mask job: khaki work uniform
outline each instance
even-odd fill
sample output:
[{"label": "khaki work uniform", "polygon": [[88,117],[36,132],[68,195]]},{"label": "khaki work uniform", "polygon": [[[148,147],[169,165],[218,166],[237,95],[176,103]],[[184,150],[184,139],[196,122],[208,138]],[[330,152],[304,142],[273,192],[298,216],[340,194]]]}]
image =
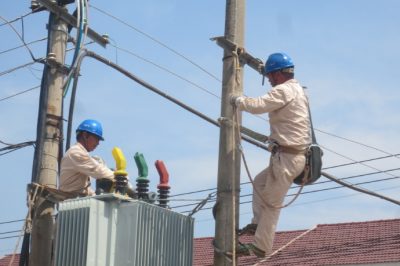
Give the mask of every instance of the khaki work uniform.
[{"label": "khaki work uniform", "polygon": [[[253,190],[253,216],[252,223],[258,224],[255,236],[254,242],[257,247],[265,251],[267,255],[271,253],[276,227],[280,213],[280,208],[272,208],[271,206],[282,206],[284,198],[294,179],[304,170],[305,164],[305,155],[301,151],[305,150],[311,142],[310,131],[310,125],[308,109],[308,101],[303,89],[296,79],[290,79],[284,83],[274,87],[266,94],[257,98],[245,97],[239,103],[239,109],[255,114],[265,113],[269,113],[270,133],[269,140],[276,142],[282,146],[288,147],[292,149],[299,150],[299,154],[287,153],[281,150],[271,154],[270,162],[269,166],[258,174],[254,180],[255,189],[262,195],[262,200],[257,192]],[[264,201],[270,206],[265,206]]]},{"label": "khaki work uniform", "polygon": [[79,143],[74,144],[76,145],[71,146],[62,159],[61,164],[60,182],[59,189],[63,191],[72,192],[77,193],[81,195],[94,195],[94,191],[90,187],[90,177],[97,178],[105,178],[114,179],[114,173],[109,168],[92,158],[85,148]]}]

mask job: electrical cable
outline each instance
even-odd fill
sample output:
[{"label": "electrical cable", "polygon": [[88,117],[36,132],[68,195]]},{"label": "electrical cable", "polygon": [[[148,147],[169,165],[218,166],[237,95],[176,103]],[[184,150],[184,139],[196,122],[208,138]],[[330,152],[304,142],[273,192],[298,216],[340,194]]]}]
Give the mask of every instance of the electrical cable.
[{"label": "electrical cable", "polygon": [[22,230],[14,230],[14,231],[0,232],[0,235],[13,233],[22,232]]},{"label": "electrical cable", "polygon": [[2,239],[4,239],[17,238],[21,236],[19,235],[14,236],[2,237],[0,237],[0,241]]},{"label": "electrical cable", "polygon": [[220,101],[221,97],[217,95],[209,90],[182,76],[166,68],[147,59],[128,50],[124,48],[122,48],[116,45],[111,44],[109,45],[119,50],[129,54],[136,57],[137,58],[154,66],[174,76],[190,84],[219,99]]},{"label": "electrical cable", "polygon": [[[1,51],[0,50],[0,55],[3,54],[25,47],[25,45],[21,45],[11,48]],[[30,45],[33,44],[47,40],[47,38],[45,37],[40,39],[39,39],[26,43],[26,45]]]},{"label": "electrical cable", "polygon": [[383,195],[378,194],[370,190],[369,190],[362,188],[357,187],[353,184],[348,183],[339,179],[338,179],[332,175],[329,174],[325,172],[320,173],[327,178],[344,186],[351,189],[355,190],[359,192],[368,194],[368,195],[380,198],[398,205],[400,205],[400,201],[387,197]]},{"label": "electrical cable", "polygon": [[[386,172],[390,172],[398,170],[400,170],[400,168],[393,168],[395,169],[390,169],[382,171],[372,172],[364,174],[356,175],[343,178],[342,177],[343,180],[352,178],[365,176],[377,174]],[[214,188],[211,188],[193,191],[171,195],[170,198],[179,196],[188,195],[215,190],[216,190],[215,186]],[[326,180],[328,181],[321,181],[308,185],[308,187],[316,185],[321,185],[319,184],[334,182],[330,180]],[[387,156],[383,157],[379,157],[366,160],[367,161],[371,161],[383,159],[393,157],[391,156]],[[323,169],[323,170],[332,168],[337,167],[345,166],[349,164],[344,164],[346,165],[340,165],[324,168]],[[240,185],[250,184],[250,182],[242,182]],[[291,189],[297,188],[299,186],[295,186],[290,188]]]},{"label": "electrical cable", "polygon": [[360,163],[368,162],[378,160],[394,157],[398,157],[400,154],[392,154],[387,156],[377,157],[369,159],[357,161],[353,161],[352,163],[346,163],[332,166],[324,167],[323,170],[331,169],[340,167],[352,165]]},{"label": "electrical cable", "polygon": [[96,10],[105,15],[110,17],[124,25],[132,29],[151,40],[165,48],[178,56],[182,58],[202,71],[217,81],[222,82],[220,79],[192,60],[177,51],[170,47],[153,37],[141,30],[137,28],[109,13],[97,7],[92,4],[89,6]]},{"label": "electrical cable", "polygon": [[[119,22],[124,25],[134,30],[153,41],[164,47],[180,57],[184,58],[184,59],[212,77],[216,80],[220,82],[222,81],[214,75],[209,72],[205,69],[191,60],[175,50],[171,48],[155,38],[133,26],[119,18],[91,4],[90,5],[91,7],[107,16],[108,16]],[[339,136],[322,130],[316,129],[315,130],[325,134],[351,142],[357,144],[385,153],[390,155],[391,154],[381,149],[352,140],[348,138],[342,137]],[[268,121],[260,116],[256,116],[263,120]]]},{"label": "electrical cable", "polygon": [[[183,58],[192,64],[218,81],[221,82],[221,80],[212,74],[202,67],[197,64],[193,61],[183,55],[175,50],[171,48],[155,38],[144,32],[124,21],[101,9],[91,4],[90,5],[91,7],[100,12],[112,18],[117,21],[134,30],[150,39],[155,42],[179,56]],[[386,154],[391,154],[381,149],[368,145],[346,138],[330,133],[326,132],[322,130],[315,129],[315,130],[320,132],[326,134],[351,142],[370,148],[379,151],[383,152]],[[263,120],[267,121],[269,121],[264,118],[257,116],[258,117]],[[211,94],[214,94],[206,90],[204,91],[206,91]],[[204,88],[200,89],[204,90]],[[194,85],[197,87],[199,86]]]},{"label": "electrical cable", "polygon": [[19,95],[24,94],[30,91],[40,88],[40,85],[36,86],[31,88],[17,93],[3,98],[0,98],[0,102],[11,98],[15,97]]},{"label": "electrical cable", "polygon": [[5,19],[0,15],[0,19],[4,21],[9,25],[19,38],[28,51],[33,61],[36,61],[36,59],[33,54],[32,52],[25,42],[23,38],[14,27],[14,26]]},{"label": "electrical cable", "polygon": [[315,129],[315,130],[325,134],[328,135],[350,142],[375,150],[385,154],[390,155],[393,157],[399,158],[399,154],[396,155],[375,147],[362,143],[351,139],[339,136],[325,131],[319,129]]},{"label": "electrical cable", "polygon": [[26,14],[14,19],[2,24],[0,24],[0,27],[7,25],[10,25],[8,24],[13,23],[26,17],[34,13],[31,11]]},{"label": "electrical cable", "polygon": [[13,223],[18,222],[22,222],[26,220],[24,219],[16,219],[18,220],[14,220],[8,221],[0,222],[0,225],[5,224]]},{"label": "electrical cable", "polygon": [[38,62],[42,62],[40,61],[44,59],[38,59],[40,60],[30,62],[13,68],[6,70],[2,72],[0,72],[0,77],[4,75],[9,74],[15,71],[26,67],[34,64]]},{"label": "electrical cable", "polygon": [[[320,146],[327,150],[331,152],[341,156],[345,158],[354,162],[356,162],[366,167],[374,170],[381,171],[381,170],[377,168],[366,164],[352,159],[352,158],[349,157],[338,153],[325,147],[323,147],[322,145]],[[382,172],[385,174],[393,176],[395,176],[391,174],[386,172]],[[393,156],[395,155],[390,155]]]},{"label": "electrical cable", "polygon": [[[202,113],[198,111],[178,100],[165,93],[157,88],[146,82],[142,80],[133,74],[126,70],[120,66],[101,56],[91,51],[83,49],[78,57],[77,62],[77,67],[82,63],[83,58],[87,56],[97,60],[109,66],[123,74],[127,77],[133,80],[137,83],[170,101],[176,104],[184,109],[214,125],[219,127],[219,122],[212,119]],[[267,150],[267,148],[264,144],[257,141],[247,136],[242,134],[242,139],[260,148]],[[71,142],[70,141],[71,135],[67,133],[67,143]],[[68,118],[69,123],[72,123],[72,119]],[[67,132],[71,132],[71,129],[68,129]],[[73,105],[72,110],[70,113],[73,113]],[[72,89],[76,89],[76,87]]]},{"label": "electrical cable", "polygon": [[6,147],[0,148],[0,152],[8,150],[10,150],[6,152],[0,153],[0,156],[2,156],[15,151],[22,148],[29,146],[33,146],[35,145],[35,141],[30,141],[21,143],[18,144],[10,145]]},{"label": "electrical cable", "polygon": [[[381,179],[368,181],[361,182],[353,184],[351,185],[356,186],[363,185],[373,183],[383,182],[392,180],[400,178],[400,176],[396,176],[394,177],[390,177],[385,179]],[[329,190],[339,189],[344,187],[344,185],[340,185],[342,186],[338,186],[327,188],[319,189],[308,191],[301,192],[300,195],[307,194],[316,193]],[[187,204],[175,206],[172,206],[171,209],[175,209],[185,207],[193,206],[197,204],[198,203],[190,203],[192,204]],[[333,182],[340,183],[338,184],[344,183],[343,179],[353,178],[351,177],[347,177],[345,178],[340,178],[341,182],[341,183],[335,181],[331,181]],[[247,194],[245,195],[241,195],[240,198],[249,197],[247,196],[252,196],[252,194]],[[299,193],[295,193],[293,194],[289,194],[284,197],[287,197],[295,196]],[[212,201],[214,200],[209,200]]]}]

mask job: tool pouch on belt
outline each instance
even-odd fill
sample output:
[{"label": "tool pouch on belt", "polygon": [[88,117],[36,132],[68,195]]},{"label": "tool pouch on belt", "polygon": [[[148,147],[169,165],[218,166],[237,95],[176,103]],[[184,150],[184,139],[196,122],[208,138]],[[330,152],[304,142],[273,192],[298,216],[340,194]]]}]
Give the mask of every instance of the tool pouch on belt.
[{"label": "tool pouch on belt", "polygon": [[297,177],[295,178],[294,183],[300,185],[304,184],[305,185],[311,184],[318,180],[319,179],[321,175],[322,163],[322,158],[323,152],[319,145],[317,144],[311,144],[308,148],[306,152],[306,161],[305,168],[301,174]]},{"label": "tool pouch on belt", "polygon": [[[294,183],[300,185],[306,185],[311,184],[317,180],[318,180],[321,175],[322,163],[322,158],[323,152],[319,145],[317,144],[316,137],[314,132],[311,114],[310,108],[308,103],[307,103],[310,122],[310,127],[312,142],[308,148],[306,152],[306,163],[305,168],[301,174],[294,180]],[[308,102],[308,97],[306,101]]]}]

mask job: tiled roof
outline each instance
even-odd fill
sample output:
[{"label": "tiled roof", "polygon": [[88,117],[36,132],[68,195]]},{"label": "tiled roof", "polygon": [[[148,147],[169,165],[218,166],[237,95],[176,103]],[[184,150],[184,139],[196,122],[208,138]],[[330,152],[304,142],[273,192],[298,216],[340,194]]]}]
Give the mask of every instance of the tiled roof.
[{"label": "tiled roof", "polygon": [[19,264],[19,254],[16,254],[14,257],[12,265],[9,265],[9,263],[10,263],[12,259],[12,255],[6,255],[2,257],[0,255],[0,266],[18,266]]},{"label": "tiled roof", "polygon": [[[332,224],[322,224],[313,229],[266,261],[259,264],[271,266],[294,265],[310,266],[317,265],[337,265],[387,263],[400,263],[400,219]],[[214,252],[211,242],[213,238],[212,237],[194,239],[194,256],[193,266],[202,266],[213,265],[213,256]],[[274,250],[278,249],[308,230],[277,232],[274,243]],[[239,258],[238,266],[253,265],[262,260],[252,256]],[[8,266],[12,256],[8,255],[0,258],[0,266]],[[244,243],[251,243],[252,237],[247,236],[241,237],[240,241]],[[13,265],[17,266],[19,261],[19,255],[17,254],[14,259]]]},{"label": "tiled roof", "polygon": [[[271,266],[286,265],[300,265],[304,266],[319,265],[339,265],[385,263],[400,263],[400,219],[387,220],[319,225],[279,252],[266,261],[258,264]],[[193,265],[198,266],[213,265],[213,250],[211,242],[213,238],[199,238],[194,240],[194,261]],[[308,230],[277,232],[273,249],[275,250],[280,248],[290,241]],[[242,257],[238,260],[238,265],[253,265],[262,260],[252,256]],[[252,237],[247,236],[241,237],[240,241],[244,243],[251,243]]]}]

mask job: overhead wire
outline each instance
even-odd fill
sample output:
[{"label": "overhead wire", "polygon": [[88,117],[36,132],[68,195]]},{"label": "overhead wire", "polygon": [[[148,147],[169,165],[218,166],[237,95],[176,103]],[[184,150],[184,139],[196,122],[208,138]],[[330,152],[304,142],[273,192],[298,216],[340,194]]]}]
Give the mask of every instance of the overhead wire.
[{"label": "overhead wire", "polygon": [[34,13],[31,11],[23,15],[12,20],[10,20],[2,24],[0,24],[0,27],[7,25],[10,25],[8,24],[13,23],[19,20],[21,20],[26,17]]},{"label": "overhead wire", "polygon": [[[352,196],[363,195],[360,193],[354,193],[354,194],[342,196],[332,197],[326,199],[320,200],[313,200],[303,203],[305,202],[299,203],[294,203],[292,206],[304,205],[311,204],[319,202],[326,201],[334,200],[348,197]],[[395,189],[400,187],[400,186],[391,186],[391,187],[373,190],[374,192],[379,191],[385,191]],[[241,200],[240,205],[251,203],[252,203],[251,199],[250,201],[242,201]],[[205,207],[200,210],[201,211],[203,211],[212,209],[214,207]],[[190,211],[192,210],[186,210],[188,211],[182,211],[178,212],[183,214],[192,212]]]},{"label": "overhead wire", "polygon": [[[368,146],[367,147],[373,148],[375,147]],[[361,144],[363,143],[359,143],[357,144]],[[374,168],[372,169],[376,169],[376,170],[378,169]],[[391,153],[386,153],[389,154]],[[325,133],[324,131],[323,133]],[[346,140],[348,140],[347,138]],[[379,150],[378,148],[377,150]],[[382,151],[381,149],[380,151]],[[357,163],[356,161],[355,163]],[[337,137],[337,136],[336,135],[336,137]],[[383,152],[384,152],[384,151],[383,150]]]},{"label": "overhead wire", "polygon": [[39,61],[43,60],[44,58],[40,59],[36,61],[34,61],[27,63],[11,68],[2,72],[0,72],[0,77],[4,75],[9,74],[15,71],[26,67],[34,64],[38,62]]},{"label": "overhead wire", "polygon": [[221,99],[221,97],[219,96],[207,89],[184,77],[172,71],[167,68],[160,65],[137,54],[129,50],[110,43],[109,45],[119,50],[129,54],[136,57],[137,58],[158,68],[182,80],[190,84],[219,99]]},{"label": "overhead wire", "polygon": [[[379,157],[364,160],[356,162],[349,163],[336,165],[328,167],[324,167],[323,170],[335,168],[350,165],[355,164],[359,162],[366,162],[384,159],[389,158],[400,155],[400,154],[394,154],[394,155]],[[215,186],[214,188],[210,188],[199,190],[181,193],[173,195],[170,195],[170,197],[175,197],[179,196],[188,195],[215,190],[216,190]],[[379,170],[376,172],[349,177],[343,178],[344,179],[349,179],[347,178],[366,176],[366,175],[383,173],[385,172],[399,170],[399,168],[394,168],[396,169],[384,170],[383,171]],[[328,180],[326,181],[321,181],[308,185],[309,188],[309,186],[318,185],[324,183],[332,182],[334,181]],[[241,185],[245,184],[249,184],[251,182],[242,182]],[[295,186],[290,189],[295,188],[298,186]]]},{"label": "overhead wire", "polygon": [[[342,157],[354,162],[355,163],[357,163],[374,170],[381,171],[381,170],[377,168],[364,163],[365,162],[361,162],[353,159],[349,157],[342,154],[336,152],[321,145],[319,145],[325,149],[323,150],[327,150]],[[383,173],[388,175],[392,175],[392,174],[384,172]],[[395,157],[395,155],[390,155],[391,157]]]},{"label": "overhead wire", "polygon": [[[153,65],[160,69],[161,69],[181,79],[198,88],[215,97],[219,99],[221,99],[221,97],[220,97],[209,90],[191,81],[180,75],[176,74],[176,73],[149,60],[127,49],[123,48],[120,47],[116,45],[110,44],[112,46],[117,49],[127,53],[136,57],[143,61]],[[382,153],[388,154],[392,157],[394,157],[398,158],[399,154],[392,154],[385,151],[369,145],[364,144],[360,142],[353,141],[350,139],[342,137],[320,130],[317,131],[319,131],[345,140],[351,142],[379,151],[384,152]],[[334,152],[338,155],[351,160],[354,162],[351,164],[355,164],[360,161],[357,161],[352,159],[343,155],[343,156],[338,153]],[[265,120],[263,117],[257,116],[258,117],[264,120]]]},{"label": "overhead wire", "polygon": [[0,15],[0,19],[4,21],[6,22],[4,23],[7,23],[16,34],[22,42],[24,46],[28,51],[33,61],[36,61],[36,59],[33,54],[29,47],[28,46],[25,42],[24,38],[19,33],[10,22],[9,22]]},{"label": "overhead wire", "polygon": [[11,98],[15,97],[19,95],[24,94],[33,90],[40,88],[40,85],[33,87],[20,92],[14,94],[9,96],[3,97],[5,98],[0,98],[0,102]]},{"label": "overhead wire", "polygon": [[[29,146],[34,146],[36,142],[34,141],[27,141],[22,143],[9,145],[6,147],[0,148],[0,152],[2,152],[4,153],[0,153],[0,156],[2,156],[20,149]],[[5,152],[3,152],[4,150]]]},{"label": "overhead wire", "polygon": [[[0,50],[0,55],[3,54],[19,49],[25,47],[25,45],[20,45],[15,47],[14,47],[1,51]],[[27,43],[26,44],[26,45],[30,45],[33,44],[47,40],[47,37],[45,37],[43,38],[31,41]]]},{"label": "overhead wire", "polygon": [[213,74],[202,67],[198,64],[181,53],[172,48],[160,41],[154,37],[137,28],[117,17],[97,7],[90,3],[90,7],[109,17],[130,28],[144,36],[149,39],[160,45],[178,56],[182,58],[208,75],[217,81],[222,82],[220,79]]},{"label": "overhead wire", "polygon": [[[149,34],[135,27],[123,20],[97,7],[92,4],[90,4],[91,7],[107,16],[112,18],[122,24],[136,31],[146,37],[162,46],[167,49],[171,51],[175,54],[183,58],[187,61],[192,64],[218,81],[221,82],[221,80],[211,73],[196,63],[174,49],[168,46],[162,42],[155,38]],[[330,133],[319,129],[315,129],[315,130],[325,134],[351,142],[366,147],[382,152],[386,154],[391,155],[391,153],[375,147],[353,140]],[[198,86],[199,85],[193,83],[189,81],[193,85],[214,96],[221,98],[208,90]],[[152,63],[140,56],[134,55],[141,59],[146,61],[159,67],[157,64]],[[257,117],[265,121],[269,121],[268,120],[258,115],[255,117]],[[177,77],[182,78],[174,73],[172,73],[168,70],[166,70]],[[184,80],[188,81],[184,77]]]},{"label": "overhead wire", "polygon": [[[144,32],[126,22],[99,8],[90,4],[91,7],[100,12],[131,28],[150,39],[178,55],[197,67],[206,73],[220,81],[219,79],[212,74],[196,63],[170,47],[155,38]],[[85,14],[87,15],[88,10],[87,5],[87,0],[81,0],[76,0],[78,12],[78,23],[80,20],[80,29],[85,27],[87,31],[87,21],[81,19],[82,15]],[[322,130],[316,129],[319,132],[357,144],[391,155],[391,154],[381,149],[356,141],[333,134]],[[35,58],[32,53],[25,43],[23,39],[11,24],[11,22],[18,20],[24,17],[18,18],[12,21],[8,21],[4,19],[0,16],[6,23],[10,25],[20,38],[24,45],[29,51],[33,59]],[[180,78],[182,78],[193,85],[214,96],[219,97],[211,92],[196,84],[164,68],[163,69]],[[87,12],[80,12],[81,9],[85,9]],[[143,60],[145,58],[135,55]],[[76,47],[80,47],[80,44],[77,44]],[[155,64],[147,60],[146,60],[147,62]],[[261,119],[266,120],[265,118],[260,117]],[[24,16],[26,16],[32,13],[31,12]],[[82,1],[83,5],[81,7],[81,1]],[[75,50],[75,54],[77,54],[77,50]],[[1,75],[4,73],[0,73],[0,77]],[[161,66],[154,64],[159,67]],[[84,7],[86,3],[86,8]],[[399,156],[394,156],[397,158]]]},{"label": "overhead wire", "polygon": [[386,151],[382,149],[369,145],[347,138],[339,136],[335,134],[324,131],[319,129],[315,129],[315,130],[327,135],[329,135],[333,137],[348,141],[349,142],[360,145],[360,146],[364,146],[364,147],[372,149],[391,156],[399,159],[400,154],[393,154]]},{"label": "overhead wire", "polygon": [[[383,182],[392,180],[400,178],[400,176],[394,176],[387,178],[383,179],[373,180],[355,183],[354,185],[363,185],[372,183]],[[344,188],[344,187],[345,186],[342,185],[333,187],[327,188],[325,188],[308,191],[304,191],[299,194],[304,194],[308,194],[320,192],[324,191],[337,189]],[[375,172],[371,173],[363,174],[342,178],[339,180],[344,180],[352,178],[360,177],[377,174],[378,173]],[[192,206],[194,206],[198,203],[192,203],[191,204],[187,204],[175,206],[170,207],[173,209]],[[244,194],[246,195],[241,195],[240,198],[249,197],[247,196],[252,196],[252,194]],[[391,169],[385,171],[395,171],[400,170],[400,168],[394,168],[396,169]],[[284,197],[289,197],[297,195],[297,193],[293,193],[295,194],[289,194]],[[290,188],[294,190],[295,187]],[[317,184],[319,183],[315,183],[313,184]],[[214,200],[209,200],[212,201]]]}]

